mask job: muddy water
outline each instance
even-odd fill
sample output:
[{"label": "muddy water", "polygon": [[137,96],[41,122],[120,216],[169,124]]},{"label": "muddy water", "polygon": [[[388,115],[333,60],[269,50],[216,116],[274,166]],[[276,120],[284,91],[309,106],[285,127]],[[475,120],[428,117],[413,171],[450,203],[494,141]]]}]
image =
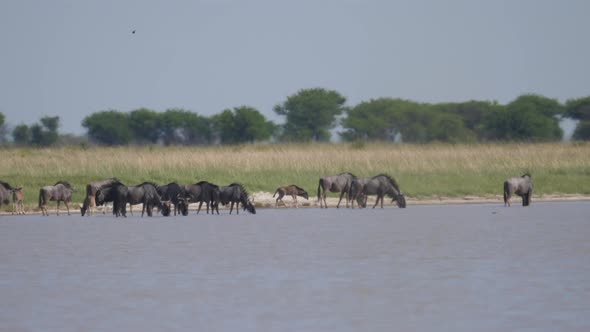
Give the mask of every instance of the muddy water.
[{"label": "muddy water", "polygon": [[589,331],[590,325],[590,202],[535,203],[529,208],[504,208],[498,204],[450,206],[410,206],[406,209],[391,208],[371,210],[271,209],[261,210],[256,214],[205,216],[114,219],[110,216],[82,217],[0,216],[0,331],[476,331]]}]

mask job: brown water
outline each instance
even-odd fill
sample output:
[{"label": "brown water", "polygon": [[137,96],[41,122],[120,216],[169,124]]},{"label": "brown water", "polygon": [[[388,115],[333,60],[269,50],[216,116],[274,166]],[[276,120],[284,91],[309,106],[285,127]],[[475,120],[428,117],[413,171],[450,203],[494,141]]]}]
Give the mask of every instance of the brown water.
[{"label": "brown water", "polygon": [[505,208],[500,205],[410,206],[406,209],[391,208],[371,210],[322,209],[261,209],[257,215],[246,214],[213,216],[165,217],[116,219],[109,216],[81,217],[0,216],[0,331],[590,331],[590,202],[534,203],[530,208]]}]

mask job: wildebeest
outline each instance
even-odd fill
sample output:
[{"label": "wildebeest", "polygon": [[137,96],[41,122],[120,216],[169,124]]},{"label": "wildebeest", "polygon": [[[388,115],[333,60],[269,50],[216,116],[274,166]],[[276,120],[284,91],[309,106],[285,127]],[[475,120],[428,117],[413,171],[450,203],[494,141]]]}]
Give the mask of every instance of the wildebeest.
[{"label": "wildebeest", "polygon": [[522,206],[528,206],[530,205],[533,188],[531,180],[531,175],[527,173],[519,177],[513,177],[509,178],[504,182],[503,189],[503,194],[505,206],[510,206],[510,198],[513,193],[517,195],[522,197]]},{"label": "wildebeest", "polygon": [[193,184],[185,186],[185,196],[188,200],[188,202],[200,202],[197,210],[197,214],[199,213],[204,201],[206,203],[207,215],[209,212],[209,207],[211,207],[211,212],[213,216],[215,209],[219,215],[218,205],[219,193],[219,186],[214,184],[207,181],[200,181],[200,182]]},{"label": "wildebeest", "polygon": [[0,207],[4,204],[9,204],[13,188],[11,185],[6,182],[2,181],[0,181]]},{"label": "wildebeest", "polygon": [[280,200],[283,205],[287,206],[282,199],[285,195],[289,195],[293,198],[296,209],[298,207],[297,196],[301,196],[307,200],[308,198],[308,194],[305,190],[298,186],[293,184],[294,185],[285,186],[277,188],[277,189],[273,195],[273,199],[278,193],[279,197],[276,199],[275,207],[277,207]]},{"label": "wildebeest", "polygon": [[111,178],[104,180],[100,181],[92,182],[86,185],[86,195],[83,204],[80,208],[81,214],[83,217],[88,212],[88,216],[93,215],[96,204],[95,201],[96,192],[101,189],[108,186],[112,185],[116,183],[121,183],[115,178]]},{"label": "wildebeest", "polygon": [[182,215],[187,216],[188,214],[188,205],[187,201],[185,197],[185,193],[184,188],[180,186],[177,183],[173,182],[166,185],[160,186],[156,188],[159,195],[164,202],[169,202],[173,205],[174,211],[174,215],[177,216],[177,210],[179,214],[182,213]]},{"label": "wildebeest", "polygon": [[107,202],[113,202],[113,213],[116,217],[121,216],[126,217],[126,205],[127,201],[128,187],[118,181],[111,184],[103,187],[97,191],[95,195],[96,205],[99,206],[104,204]]},{"label": "wildebeest", "polygon": [[131,209],[131,205],[142,204],[142,218],[145,212],[147,212],[147,214],[150,218],[152,216],[153,208],[156,207],[161,210],[163,215],[168,216],[170,212],[162,203],[161,199],[157,192],[155,184],[150,182],[145,182],[139,185],[128,187],[127,197],[127,201],[130,205],[130,211]]},{"label": "wildebeest", "polygon": [[363,202],[357,198],[357,202],[364,207],[366,207],[366,197],[369,195],[377,195],[377,200],[373,207],[374,209],[381,200],[381,208],[383,208],[384,195],[392,198],[392,203],[395,199],[399,208],[406,208],[406,203],[405,198],[401,192],[397,183],[392,177],[386,174],[380,174],[373,177],[361,188],[361,193],[364,197],[364,202]]},{"label": "wildebeest", "polygon": [[[336,193],[336,192],[340,193],[339,200],[337,206],[338,209],[344,195],[348,193],[350,184],[355,176],[350,173],[343,173],[333,176],[329,176],[320,178],[319,180],[317,192],[318,201],[320,202],[320,207],[324,207],[327,208],[326,197],[328,191]],[[348,194],[346,197],[346,207],[348,207],[349,199]]]},{"label": "wildebeest", "polygon": [[[364,185],[369,182],[373,178],[369,177],[365,177],[363,178],[353,178],[349,188],[348,196],[351,201],[351,206],[354,210],[354,203],[356,199],[358,203],[359,202],[366,202],[366,197],[361,192]],[[359,207],[364,207],[365,203],[363,204],[359,204]]]},{"label": "wildebeest", "polygon": [[248,193],[242,185],[238,183],[233,183],[229,185],[221,187],[219,191],[219,202],[225,206],[230,202],[230,215],[232,211],[234,203],[236,203],[236,211],[239,215],[239,204],[241,203],[244,210],[246,210],[253,214],[257,214],[254,206],[249,200]]},{"label": "wildebeest", "polygon": [[74,191],[73,187],[66,181],[58,181],[55,185],[51,186],[47,186],[40,188],[39,195],[39,207],[41,210],[43,215],[48,216],[47,205],[48,201],[57,201],[57,214],[59,217],[59,212],[60,202],[63,201],[66,206],[67,212],[70,216],[69,208],[69,204],[71,201],[72,194]]},{"label": "wildebeest", "polygon": [[16,212],[17,215],[23,214],[24,215],[25,214],[24,205],[24,195],[23,188],[21,187],[16,187],[18,188],[13,188],[12,193],[13,208],[12,213],[13,214]]}]

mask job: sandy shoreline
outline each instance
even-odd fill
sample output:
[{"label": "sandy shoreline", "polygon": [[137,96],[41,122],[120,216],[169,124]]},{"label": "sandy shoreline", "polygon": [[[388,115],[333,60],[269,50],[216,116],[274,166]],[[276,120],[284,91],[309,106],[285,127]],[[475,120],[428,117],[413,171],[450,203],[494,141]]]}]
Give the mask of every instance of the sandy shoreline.
[{"label": "sandy shoreline", "polygon": [[[429,198],[420,198],[406,197],[407,205],[434,205],[457,204],[479,204],[492,203],[503,204],[503,199],[501,195],[492,195],[490,196],[473,196],[451,197],[442,196]],[[546,195],[534,196],[532,202],[548,202],[571,201],[590,201],[590,195],[574,194],[548,194]],[[276,195],[273,199],[273,194],[269,192],[254,192],[249,196],[257,208],[275,208]],[[306,200],[304,198],[298,197],[299,208],[319,208],[319,204],[317,197],[313,196]],[[295,208],[293,198],[285,196],[283,199],[287,206],[281,205],[277,208]],[[331,194],[334,195],[326,198],[329,207],[336,207],[338,200],[337,194]],[[73,203],[70,207],[70,214],[80,214],[78,203]],[[55,202],[51,202],[48,207],[50,214],[56,214]],[[33,211],[26,207],[27,214],[41,214],[36,207]],[[199,203],[194,203],[189,206],[190,211],[196,211]],[[60,206],[60,214],[66,215],[65,207],[62,202]],[[133,211],[141,213],[141,205],[134,205]],[[516,197],[512,199],[513,204],[520,205],[520,198]],[[375,202],[375,197],[369,197],[369,206]],[[2,210],[0,215],[10,215],[13,213]],[[345,207],[347,202],[343,199],[340,207]],[[230,209],[226,207],[220,206],[220,210]],[[102,213],[102,209],[98,208],[98,213]],[[205,212],[205,204],[201,210]]]}]

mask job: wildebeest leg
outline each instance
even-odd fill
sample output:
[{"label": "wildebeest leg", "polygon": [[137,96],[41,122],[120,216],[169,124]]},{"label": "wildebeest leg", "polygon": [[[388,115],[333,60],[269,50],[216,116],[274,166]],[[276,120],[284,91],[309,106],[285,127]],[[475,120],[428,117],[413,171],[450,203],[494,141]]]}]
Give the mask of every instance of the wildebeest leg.
[{"label": "wildebeest leg", "polygon": [[381,197],[381,194],[377,194],[377,198],[375,203],[373,207],[373,209],[377,206]]},{"label": "wildebeest leg", "polygon": [[203,203],[204,202],[200,201],[199,204],[197,211],[197,213],[198,215],[200,211]]},{"label": "wildebeest leg", "polygon": [[64,205],[65,204],[68,216],[70,215],[69,206],[68,202],[66,201],[64,201]]},{"label": "wildebeest leg", "polygon": [[297,195],[295,194],[292,195],[295,205],[295,208],[298,208]]},{"label": "wildebeest leg", "polygon": [[[344,195],[344,191],[342,191],[340,192],[340,196],[337,206],[338,209],[339,207],[339,206]],[[348,201],[347,203],[347,208],[348,206]]]},{"label": "wildebeest leg", "polygon": [[59,216],[59,210],[60,204],[60,200],[57,200],[57,216]]}]

